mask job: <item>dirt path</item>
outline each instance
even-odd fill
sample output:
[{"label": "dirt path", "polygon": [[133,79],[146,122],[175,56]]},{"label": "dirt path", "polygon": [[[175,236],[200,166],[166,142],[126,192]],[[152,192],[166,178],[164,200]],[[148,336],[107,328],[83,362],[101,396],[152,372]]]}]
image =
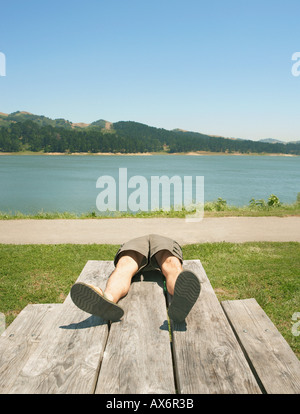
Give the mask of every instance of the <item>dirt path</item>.
[{"label": "dirt path", "polygon": [[0,220],[0,243],[9,244],[58,244],[62,243],[85,244],[95,243],[100,244],[118,244],[135,237],[150,233],[158,233],[172,238],[183,244],[226,241],[231,242],[262,241],[295,241],[300,242],[300,217],[224,217],[220,218],[207,218],[197,223],[188,223],[183,219],[166,219],[162,218],[144,219],[125,218],[121,219],[47,220]]}]

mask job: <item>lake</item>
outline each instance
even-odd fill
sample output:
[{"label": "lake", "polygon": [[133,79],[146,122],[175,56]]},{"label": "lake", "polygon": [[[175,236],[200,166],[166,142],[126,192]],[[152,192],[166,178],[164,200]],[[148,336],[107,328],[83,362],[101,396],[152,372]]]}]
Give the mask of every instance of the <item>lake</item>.
[{"label": "lake", "polygon": [[277,195],[282,202],[289,203],[295,202],[297,195],[300,190],[300,157],[262,156],[207,155],[203,156],[167,155],[137,156],[102,156],[98,155],[63,156],[47,155],[37,156],[1,155],[0,160],[0,211],[10,213],[21,212],[27,214],[33,214],[40,211],[85,213],[93,211],[98,212],[96,205],[97,197],[102,190],[96,187],[97,179],[102,176],[114,177],[118,185],[119,168],[127,168],[128,180],[134,176],[144,176],[149,184],[152,176],[182,177],[189,176],[195,177],[204,176],[204,202],[212,201],[220,197],[226,200],[228,204],[239,206],[247,205],[252,197],[256,199],[267,199],[271,193]]}]

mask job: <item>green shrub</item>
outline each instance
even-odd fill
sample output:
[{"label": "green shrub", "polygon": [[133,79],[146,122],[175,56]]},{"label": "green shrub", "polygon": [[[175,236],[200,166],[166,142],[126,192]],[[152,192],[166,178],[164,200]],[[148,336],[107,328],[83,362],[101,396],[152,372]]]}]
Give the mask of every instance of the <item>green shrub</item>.
[{"label": "green shrub", "polygon": [[216,201],[210,202],[205,203],[204,210],[207,211],[223,211],[227,209],[227,201],[219,197]]},{"label": "green shrub", "polygon": [[250,208],[253,209],[257,209],[257,208],[261,209],[265,209],[267,205],[264,199],[261,199],[257,200],[253,198],[252,198],[249,203]]},{"label": "green shrub", "polygon": [[278,207],[282,204],[281,203],[279,199],[276,195],[272,194],[271,194],[268,199],[268,206],[271,207]]},{"label": "green shrub", "polygon": [[272,194],[271,194],[268,199],[268,201],[266,201],[263,199],[255,200],[257,199],[252,198],[249,202],[249,207],[252,209],[264,209],[280,207],[281,205],[281,203],[279,199],[276,195]]}]

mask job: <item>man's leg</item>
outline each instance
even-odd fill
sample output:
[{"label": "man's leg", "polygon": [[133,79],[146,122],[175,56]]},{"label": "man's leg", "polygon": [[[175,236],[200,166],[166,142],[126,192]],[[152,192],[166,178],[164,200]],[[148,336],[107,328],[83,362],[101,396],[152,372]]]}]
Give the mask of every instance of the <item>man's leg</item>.
[{"label": "man's leg", "polygon": [[128,293],[130,286],[132,278],[137,272],[141,264],[143,259],[143,255],[135,251],[125,251],[121,253],[115,268],[108,280],[104,293],[108,299],[116,303],[123,297]]},{"label": "man's leg", "polygon": [[171,319],[177,322],[181,322],[184,321],[198,298],[201,288],[199,278],[192,272],[187,270],[183,270],[181,261],[168,250],[160,250],[155,254],[155,258],[162,272],[166,279],[166,286],[169,293],[172,297],[171,303],[168,310],[168,314]]},{"label": "man's leg", "polygon": [[178,276],[183,270],[181,261],[176,257],[168,250],[160,250],[155,256],[157,262],[162,272],[166,279],[166,286],[168,291],[170,295],[174,295],[175,282],[176,282]]},{"label": "man's leg", "polygon": [[99,316],[106,320],[117,321],[123,316],[124,312],[122,308],[116,304],[119,300],[119,299],[126,295],[129,290],[132,278],[137,272],[143,259],[143,255],[134,251],[125,251],[119,254],[115,269],[112,273],[109,278],[104,292],[98,287],[79,282],[74,284],[71,289],[71,297],[75,305],[86,312]]}]

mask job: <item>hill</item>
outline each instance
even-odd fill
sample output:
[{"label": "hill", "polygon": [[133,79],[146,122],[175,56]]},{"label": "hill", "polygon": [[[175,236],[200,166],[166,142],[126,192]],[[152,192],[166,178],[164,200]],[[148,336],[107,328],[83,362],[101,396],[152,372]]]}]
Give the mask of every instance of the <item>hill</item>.
[{"label": "hill", "polygon": [[72,128],[72,123],[62,118],[53,120],[47,117],[40,115],[35,115],[31,113],[23,111],[18,111],[10,114],[6,114],[0,113],[0,126],[8,126],[12,124],[12,123],[23,122],[30,120],[33,121],[41,126],[51,125],[49,126],[57,127]]},{"label": "hill", "polygon": [[286,143],[267,140],[269,142],[246,140],[235,138],[226,138],[178,129],[168,130],[149,126],[141,123],[130,121],[122,121],[114,123],[101,119],[90,124],[82,123],[73,123],[62,118],[54,119],[21,111],[10,114],[0,113],[0,152],[13,152],[25,150],[51,152],[88,152],[133,153],[156,152],[180,153],[198,151],[237,153],[279,153],[300,155],[300,143]]},{"label": "hill", "polygon": [[284,143],[282,144],[286,143],[283,141],[271,138],[267,138],[259,140],[259,142],[272,143]]}]

